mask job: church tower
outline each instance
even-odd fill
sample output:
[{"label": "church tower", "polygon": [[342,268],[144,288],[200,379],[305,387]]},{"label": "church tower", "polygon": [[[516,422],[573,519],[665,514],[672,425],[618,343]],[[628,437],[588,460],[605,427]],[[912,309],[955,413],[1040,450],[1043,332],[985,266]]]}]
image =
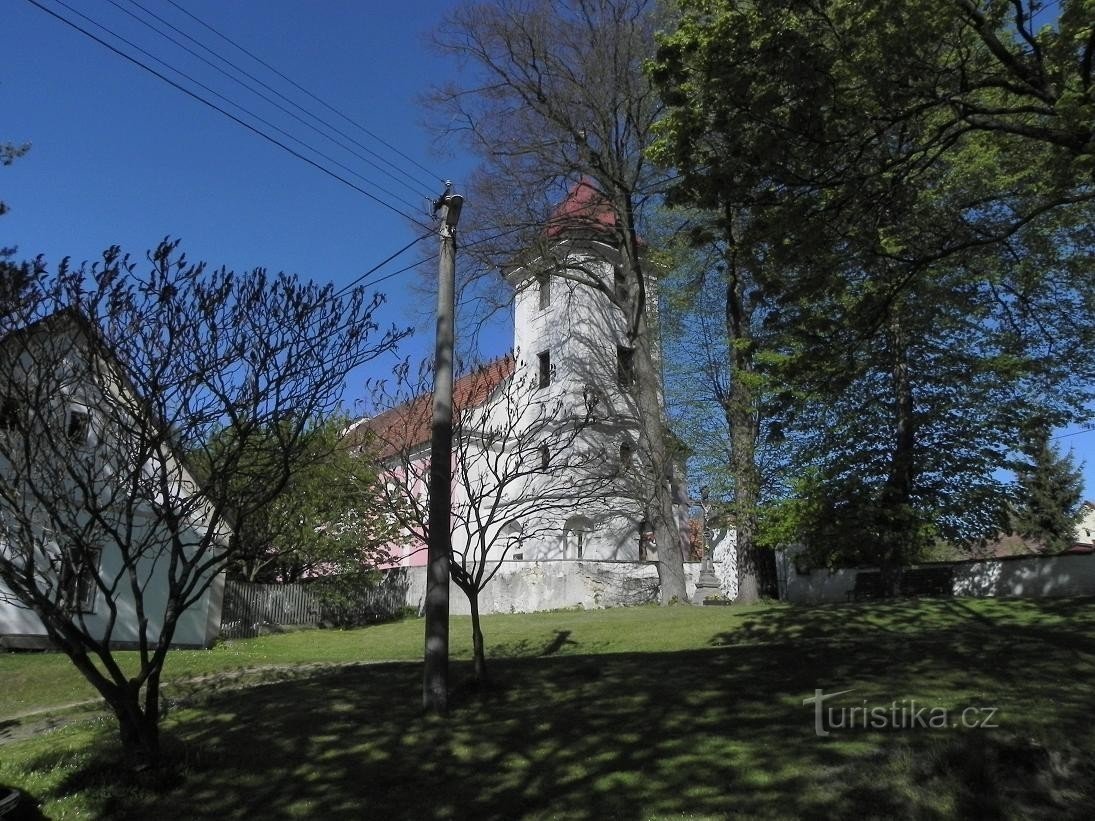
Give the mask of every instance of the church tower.
[{"label": "church tower", "polygon": [[619,496],[587,510],[577,510],[563,523],[562,556],[547,545],[541,550],[527,550],[524,558],[646,559],[643,540],[644,519],[637,462],[638,429],[631,389],[634,381],[633,350],[628,346],[623,313],[607,293],[626,303],[625,281],[620,272],[620,255],[615,246],[616,212],[591,183],[584,179],[572,187],[545,227],[538,247],[505,275],[515,290],[514,341],[517,375],[547,400],[564,402],[572,419],[591,411],[595,421],[589,428],[588,443],[604,454],[605,469],[617,472]]}]

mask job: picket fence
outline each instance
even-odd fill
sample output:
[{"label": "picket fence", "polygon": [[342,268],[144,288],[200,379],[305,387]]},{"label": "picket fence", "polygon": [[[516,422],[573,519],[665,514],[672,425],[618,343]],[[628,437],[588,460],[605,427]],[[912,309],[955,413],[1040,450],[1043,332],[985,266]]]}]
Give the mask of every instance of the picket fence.
[{"label": "picket fence", "polygon": [[343,625],[361,624],[395,617],[402,614],[406,603],[406,575],[397,570],[387,572],[379,584],[362,588],[351,597],[344,597],[336,603],[327,602],[309,584],[260,584],[231,580],[225,583],[220,635],[223,639],[252,637],[284,627],[317,625],[322,622]]}]

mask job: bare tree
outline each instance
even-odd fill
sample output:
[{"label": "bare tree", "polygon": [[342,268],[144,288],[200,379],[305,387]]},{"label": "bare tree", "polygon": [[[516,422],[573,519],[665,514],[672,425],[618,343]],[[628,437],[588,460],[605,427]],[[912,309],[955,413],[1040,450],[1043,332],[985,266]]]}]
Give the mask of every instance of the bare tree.
[{"label": "bare tree", "polygon": [[[461,62],[460,82],[439,88],[430,100],[440,117],[481,159],[480,170],[468,187],[463,260],[480,259],[479,272],[497,272],[520,258],[553,275],[572,279],[605,295],[619,313],[627,347],[634,351],[634,401],[642,455],[651,497],[649,520],[657,539],[661,601],[686,600],[686,588],[670,476],[677,458],[668,436],[661,387],[657,325],[656,268],[649,263],[641,233],[647,211],[658,201],[666,179],[643,156],[661,105],[642,70],[643,61],[653,53],[654,0],[497,0],[489,3],[465,3],[449,15],[435,34],[437,48]],[[575,265],[574,255],[559,249],[560,241],[581,234],[612,247],[619,261],[611,267]],[[587,180],[599,199],[585,213],[571,211],[563,222],[552,222],[552,210],[578,180]],[[506,292],[497,279],[464,284],[481,296]]]},{"label": "bare tree", "polygon": [[[374,315],[382,300],[357,291],[337,299],[333,289],[258,270],[244,276],[191,263],[167,240],[148,259],[147,270],[114,247],[96,265],[72,269],[64,262],[55,274],[33,268],[18,297],[0,316],[0,360],[3,408],[0,447],[0,582],[11,598],[32,611],[53,644],[66,653],[117,716],[123,748],[134,766],[148,766],[159,759],[160,677],[173,640],[179,631],[209,633],[217,607],[198,609],[215,588],[231,553],[229,535],[278,493],[304,465],[311,426],[336,410],[348,370],[392,348],[402,332],[379,332]],[[119,646],[136,648],[136,665],[123,664],[114,652]]]},{"label": "bare tree", "polygon": [[[500,570],[503,561],[540,542],[558,543],[564,536],[562,519],[578,510],[592,521],[622,515],[634,516],[633,506],[620,492],[615,462],[609,456],[598,433],[598,400],[589,394],[576,401],[562,393],[541,390],[516,368],[511,356],[470,371],[456,383],[454,394],[452,539],[451,578],[468,597],[472,620],[475,677],[486,681],[485,646],[480,620],[479,596]],[[375,385],[374,404],[388,409],[365,423],[370,436],[365,439],[386,463],[393,480],[385,484],[391,508],[414,542],[428,543],[428,496],[430,410],[428,369],[422,368],[414,378],[405,366],[391,385]]]}]

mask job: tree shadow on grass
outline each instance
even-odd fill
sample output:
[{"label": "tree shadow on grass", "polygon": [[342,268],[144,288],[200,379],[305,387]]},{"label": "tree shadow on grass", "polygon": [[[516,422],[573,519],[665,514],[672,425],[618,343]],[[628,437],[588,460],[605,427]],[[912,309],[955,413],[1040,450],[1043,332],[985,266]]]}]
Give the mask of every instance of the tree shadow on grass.
[{"label": "tree shadow on grass", "polygon": [[[987,630],[967,646],[930,646],[883,629],[875,646],[865,639],[848,649],[797,639],[769,645],[743,643],[687,652],[496,659],[490,664],[496,687],[460,691],[447,721],[420,714],[421,667],[410,663],[344,668],[242,691],[213,693],[200,707],[179,712],[166,725],[180,781],[118,786],[109,748],[56,788],[57,796],[109,783],[102,814],[122,818],[231,818],[235,817],[643,819],[666,816],[792,818],[926,818],[1090,815],[1093,739],[1086,719],[1090,701],[1082,687],[1061,687],[1061,681],[1090,681],[1089,660],[1048,648],[1048,658],[1024,643],[1008,655]],[[813,707],[802,703],[818,689],[852,689],[844,704],[877,703],[919,694],[944,693],[960,707],[995,699],[999,729],[847,728],[818,736]],[[458,663],[452,667],[455,681],[471,678],[470,665]],[[1052,722],[1068,731],[1037,742]],[[958,617],[937,612],[920,618],[948,623]],[[1036,698],[1052,706],[1033,710]],[[51,766],[44,756],[33,768]],[[766,628],[778,637],[778,622]]]}]

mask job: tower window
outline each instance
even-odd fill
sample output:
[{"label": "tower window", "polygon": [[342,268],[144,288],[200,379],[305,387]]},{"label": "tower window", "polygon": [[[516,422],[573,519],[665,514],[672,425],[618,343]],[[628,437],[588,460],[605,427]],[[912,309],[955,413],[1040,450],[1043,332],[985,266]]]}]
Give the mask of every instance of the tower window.
[{"label": "tower window", "polygon": [[619,450],[619,462],[622,467],[630,466],[633,456],[633,446],[628,440],[621,443]]},{"label": "tower window", "polygon": [[18,427],[21,410],[19,402],[15,399],[10,397],[5,397],[0,404],[0,430],[14,430]]},{"label": "tower window", "polygon": [[538,306],[540,310],[544,310],[549,307],[551,298],[551,280],[549,275],[545,274],[541,274],[536,277],[538,288]]},{"label": "tower window", "polygon": [[541,388],[547,387],[551,381],[551,363],[549,351],[545,351],[538,354],[538,387]]},{"label": "tower window", "polygon": [[617,300],[626,303],[629,295],[626,278],[621,268],[617,267],[614,270],[614,289]]},{"label": "tower window", "polygon": [[631,387],[634,383],[634,349],[622,346],[617,346],[618,372],[617,371],[618,384],[622,387]]},{"label": "tower window", "polygon": [[542,470],[546,470],[550,467],[551,454],[550,447],[546,444],[539,446],[539,451],[541,467]]},{"label": "tower window", "polygon": [[83,410],[75,409],[70,409],[68,416],[66,428],[66,435],[69,440],[78,444],[86,443],[89,431],[89,414]]}]

